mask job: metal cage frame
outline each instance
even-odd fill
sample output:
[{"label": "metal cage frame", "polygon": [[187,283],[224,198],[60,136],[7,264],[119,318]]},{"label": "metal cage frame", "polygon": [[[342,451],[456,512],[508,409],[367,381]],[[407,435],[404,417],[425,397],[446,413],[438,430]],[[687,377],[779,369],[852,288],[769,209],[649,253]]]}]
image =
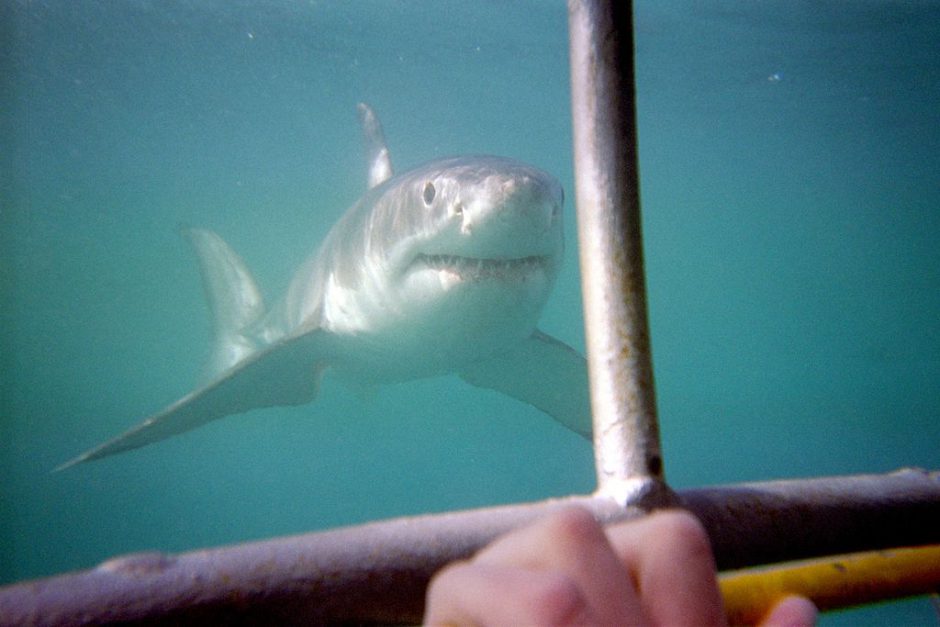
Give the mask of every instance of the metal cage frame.
[{"label": "metal cage frame", "polygon": [[704,522],[720,568],[732,568],[851,551],[940,542],[940,473],[911,469],[885,474],[752,483],[673,492],[664,480],[655,405],[640,228],[633,51],[632,3],[613,0],[568,0],[576,196],[597,477],[597,492],[540,502],[396,519],[322,532],[173,555],[146,553],[113,558],[94,569],[0,587],[0,625],[165,624],[228,624],[397,623],[421,621],[426,585],[433,573],[448,562],[467,557],[500,534],[561,507],[577,504],[590,509],[602,523],[624,520],[663,506],[685,507]]}]

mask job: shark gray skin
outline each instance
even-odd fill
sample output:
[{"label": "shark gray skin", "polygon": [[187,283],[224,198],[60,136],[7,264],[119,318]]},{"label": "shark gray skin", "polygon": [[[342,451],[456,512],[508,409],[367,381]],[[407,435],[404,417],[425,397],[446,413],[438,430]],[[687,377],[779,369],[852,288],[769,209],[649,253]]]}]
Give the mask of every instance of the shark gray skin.
[{"label": "shark gray skin", "polygon": [[573,349],[535,328],[562,262],[562,188],[551,175],[518,161],[494,156],[457,157],[433,161],[394,177],[380,123],[368,105],[358,105],[369,158],[369,189],[333,226],[321,247],[297,270],[283,298],[269,310],[243,260],[216,234],[206,229],[188,229],[183,232],[196,251],[214,323],[214,349],[211,356],[209,382],[124,433],[61,465],[57,470],[151,444],[222,417],[260,408],[306,404],[314,400],[323,374],[361,387],[455,373],[473,385],[498,391],[535,406],[578,433],[591,436],[586,360]]}]

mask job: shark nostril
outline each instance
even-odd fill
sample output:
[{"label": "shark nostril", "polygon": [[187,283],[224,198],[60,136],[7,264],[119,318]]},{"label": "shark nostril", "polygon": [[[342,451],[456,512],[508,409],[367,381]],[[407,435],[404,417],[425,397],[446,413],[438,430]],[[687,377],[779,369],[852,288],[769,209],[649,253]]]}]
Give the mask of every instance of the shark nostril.
[{"label": "shark nostril", "polygon": [[460,232],[464,234],[469,234],[472,230],[472,225],[469,217],[466,213],[465,208],[462,202],[456,201],[451,208],[451,214],[456,221],[459,221]]}]

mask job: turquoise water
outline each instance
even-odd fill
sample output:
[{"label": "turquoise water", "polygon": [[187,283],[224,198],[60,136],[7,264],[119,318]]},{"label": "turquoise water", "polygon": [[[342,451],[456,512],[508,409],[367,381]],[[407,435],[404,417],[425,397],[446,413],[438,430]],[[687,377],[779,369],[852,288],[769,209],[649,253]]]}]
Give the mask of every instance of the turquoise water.
[{"label": "turquoise water", "polygon": [[[382,388],[371,396],[328,385],[313,405],[230,418],[157,445],[53,475],[48,470],[179,397],[196,382],[209,345],[208,315],[193,257],[176,233],[183,224],[218,230],[249,263],[271,301],[336,219],[365,187],[365,169],[354,104],[367,100],[381,115],[395,165],[401,169],[447,154],[490,153],[519,158],[554,173],[573,198],[565,9],[561,2],[112,2],[3,2],[3,112],[1,396],[0,583],[90,566],[113,554],[150,549],[177,551],[409,514],[584,493],[594,486],[590,446],[534,409],[446,378]],[[656,373],[668,478],[677,487],[784,477],[887,471],[908,465],[940,466],[940,4],[916,2],[777,2],[640,2],[636,13],[642,190]],[[566,264],[540,327],[575,346],[583,347],[573,214],[568,206]],[[915,601],[829,617],[828,624],[933,621],[929,604]]]}]

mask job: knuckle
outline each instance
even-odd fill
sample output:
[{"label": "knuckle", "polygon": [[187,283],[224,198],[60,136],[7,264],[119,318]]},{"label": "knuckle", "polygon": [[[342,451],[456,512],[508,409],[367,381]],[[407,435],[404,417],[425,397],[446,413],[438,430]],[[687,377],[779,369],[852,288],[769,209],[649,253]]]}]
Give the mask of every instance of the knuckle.
[{"label": "knuckle", "polygon": [[461,560],[449,564],[434,574],[427,586],[427,598],[435,598],[441,595],[442,592],[454,588],[459,588],[465,578],[470,575],[472,569],[472,565],[469,561]]},{"label": "knuckle", "polygon": [[700,521],[692,514],[682,511],[669,511],[655,514],[663,538],[668,538],[671,545],[680,552],[692,555],[707,555],[710,560],[712,552],[710,539]]},{"label": "knuckle", "polygon": [[602,528],[590,512],[582,508],[570,507],[553,514],[550,522],[553,531],[560,542],[580,545],[601,542],[607,542]]},{"label": "knuckle", "polygon": [[550,626],[584,624],[588,618],[588,606],[577,585],[572,579],[562,574],[544,574],[539,584],[531,589],[525,600],[527,615],[531,617],[533,624]]}]

